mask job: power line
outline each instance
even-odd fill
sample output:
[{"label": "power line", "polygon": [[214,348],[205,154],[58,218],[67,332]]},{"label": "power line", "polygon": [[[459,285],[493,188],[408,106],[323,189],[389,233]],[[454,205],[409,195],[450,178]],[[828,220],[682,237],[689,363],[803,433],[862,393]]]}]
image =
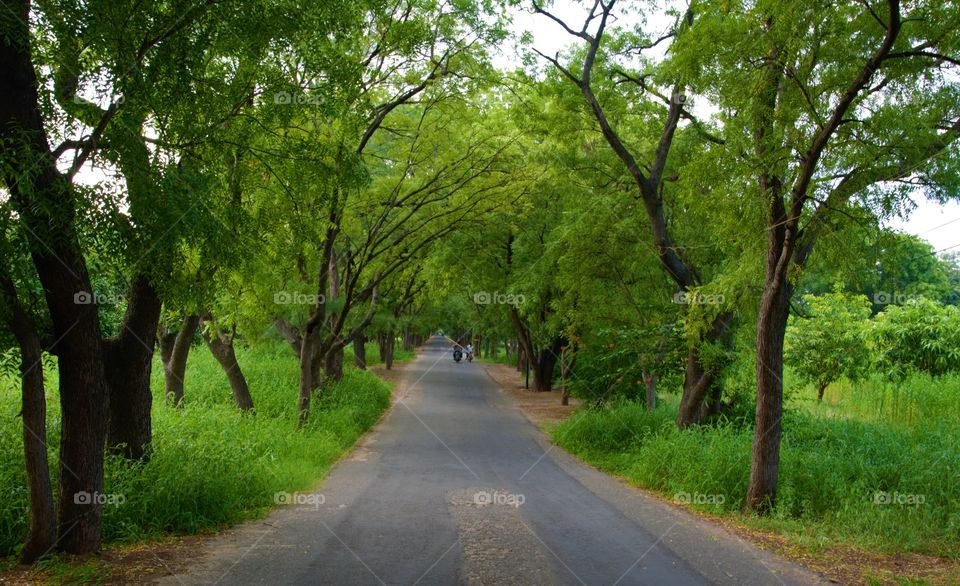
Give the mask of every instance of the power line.
[{"label": "power line", "polygon": [[960,221],[960,216],[943,224],[936,226],[916,235],[923,235],[938,229],[956,222]]}]

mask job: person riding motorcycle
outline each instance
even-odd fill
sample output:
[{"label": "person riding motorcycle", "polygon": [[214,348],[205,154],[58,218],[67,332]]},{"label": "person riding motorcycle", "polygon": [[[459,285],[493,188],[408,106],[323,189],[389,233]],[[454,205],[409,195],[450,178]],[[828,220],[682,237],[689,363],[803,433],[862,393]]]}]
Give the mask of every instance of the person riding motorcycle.
[{"label": "person riding motorcycle", "polygon": [[465,351],[468,362],[472,362],[474,352],[471,344],[467,344]]},{"label": "person riding motorcycle", "polygon": [[455,345],[453,351],[453,357],[455,362],[459,362],[462,358],[463,354],[461,347],[459,345]]}]

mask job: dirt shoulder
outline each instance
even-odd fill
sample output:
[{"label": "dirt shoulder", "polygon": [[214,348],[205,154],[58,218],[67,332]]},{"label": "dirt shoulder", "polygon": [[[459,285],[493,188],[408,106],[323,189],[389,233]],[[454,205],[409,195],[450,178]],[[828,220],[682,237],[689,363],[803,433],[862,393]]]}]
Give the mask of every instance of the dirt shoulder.
[{"label": "dirt shoulder", "polygon": [[515,367],[494,363],[480,362],[487,373],[501,388],[503,392],[511,397],[520,409],[524,416],[535,425],[542,428],[557,424],[565,419],[579,407],[579,401],[571,398],[568,406],[561,405],[562,389],[555,389],[549,392],[536,392],[525,389],[522,373],[517,371]]},{"label": "dirt shoulder", "polygon": [[[742,517],[712,515],[688,508],[691,513],[721,526],[744,540],[818,572],[837,584],[869,586],[915,584],[960,585],[960,561],[918,554],[886,555],[836,543],[814,548],[782,534],[761,530],[747,525]],[[562,391],[558,389],[548,393],[539,393],[524,389],[522,375],[514,367],[491,363],[481,363],[488,373],[500,386],[505,395],[509,396],[527,419],[547,433],[551,427],[561,422],[576,410],[578,402],[571,398],[571,406],[560,405]],[[650,497],[675,506],[679,505],[663,495],[634,486],[625,479],[615,476],[618,480]]]}]

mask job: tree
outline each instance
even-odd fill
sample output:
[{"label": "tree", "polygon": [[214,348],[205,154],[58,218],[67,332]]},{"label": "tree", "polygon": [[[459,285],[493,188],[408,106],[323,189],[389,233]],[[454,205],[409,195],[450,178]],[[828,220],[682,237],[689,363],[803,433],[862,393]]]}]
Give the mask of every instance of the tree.
[{"label": "tree", "polygon": [[874,210],[889,208],[919,189],[945,199],[957,182],[956,158],[947,156],[960,132],[960,117],[950,72],[957,66],[957,12],[938,2],[913,3],[904,8],[898,0],[887,0],[882,11],[867,3],[825,7],[811,3],[733,4],[719,1],[699,4],[694,28],[700,32],[679,38],[676,52],[701,75],[693,82],[694,90],[709,95],[717,106],[727,152],[741,160],[754,185],[743,184],[745,192],[759,194],[756,200],[765,214],[765,268],[756,331],[757,412],[751,476],[746,506],[761,513],[771,507],[776,495],[783,400],[782,374],[784,337],[796,281],[821,235],[837,229],[837,213],[846,210],[856,198]]},{"label": "tree", "polygon": [[901,382],[910,373],[921,373],[933,378],[960,371],[960,310],[956,306],[944,305],[936,301],[921,298],[907,301],[904,305],[890,306],[876,316],[870,332],[870,338],[875,354],[875,363],[888,379]]},{"label": "tree", "polygon": [[820,296],[806,295],[802,299],[809,312],[808,316],[792,316],[786,332],[785,343],[785,360],[803,384],[813,384],[817,390],[817,401],[822,401],[825,390],[829,384],[843,377],[853,381],[863,378],[869,365],[870,354],[867,348],[868,321],[871,314],[869,301],[865,296],[840,293],[828,293]]},{"label": "tree", "polygon": [[[723,143],[710,134],[686,107],[684,84],[678,75],[663,74],[671,69],[658,70],[642,57],[642,51],[686,34],[695,18],[695,11],[691,9],[684,14],[676,14],[673,29],[658,38],[639,33],[617,37],[604,43],[617,0],[598,1],[591,5],[581,28],[569,25],[534,1],[533,10],[553,21],[583,44],[585,53],[577,58],[580,67],[562,65],[559,58],[537,53],[551,64],[580,91],[603,137],[628,172],[646,214],[655,250],[662,266],[681,292],[693,292],[705,282],[700,271],[677,241],[664,193],[668,177],[668,160],[674,148],[682,120],[690,121],[689,130],[703,141]],[[717,372],[703,363],[701,345],[718,343],[731,325],[733,313],[721,308],[702,326],[688,350],[687,367],[677,423],[681,428],[696,423],[706,414],[704,406],[709,396],[716,394]],[[659,104],[659,111],[642,148],[630,146],[595,90],[594,74],[598,63],[603,63],[603,72],[642,91],[649,104]],[[641,73],[631,73],[628,66],[618,64],[612,60],[619,53],[629,58],[641,55]],[[657,90],[657,81],[670,87],[666,92]]]}]

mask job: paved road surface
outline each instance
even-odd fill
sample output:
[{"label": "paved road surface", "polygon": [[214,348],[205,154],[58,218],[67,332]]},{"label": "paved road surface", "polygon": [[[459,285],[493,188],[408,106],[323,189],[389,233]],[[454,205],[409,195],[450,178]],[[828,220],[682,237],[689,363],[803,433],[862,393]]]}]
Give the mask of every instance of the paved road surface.
[{"label": "paved road surface", "polygon": [[281,506],[265,520],[248,523],[214,539],[209,554],[186,575],[167,577],[163,584],[377,585],[532,584],[652,584],[809,584],[821,582],[819,576],[750,545],[723,530],[642,494],[552,448],[501,392],[479,364],[454,363],[443,338],[433,338],[405,374],[411,390],[348,458],[335,468],[309,504]]}]

